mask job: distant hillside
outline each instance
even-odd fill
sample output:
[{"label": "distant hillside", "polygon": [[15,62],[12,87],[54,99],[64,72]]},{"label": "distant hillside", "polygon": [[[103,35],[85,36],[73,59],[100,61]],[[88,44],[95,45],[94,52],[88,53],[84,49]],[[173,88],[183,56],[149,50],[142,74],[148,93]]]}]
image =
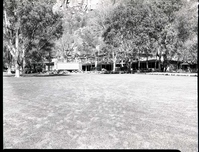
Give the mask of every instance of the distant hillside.
[{"label": "distant hillside", "polygon": [[[108,7],[107,6],[115,4],[116,2],[115,0],[57,0],[57,1],[53,8],[53,11],[60,11],[67,8],[74,7],[78,7],[86,11],[87,10],[91,10],[100,9],[104,7]],[[121,1],[119,0],[117,2],[118,3]]]},{"label": "distant hillside", "polygon": [[88,10],[97,9],[100,0],[57,0],[57,1],[53,8],[54,11],[58,11],[62,9],[64,9],[70,7],[80,7],[81,9]]}]

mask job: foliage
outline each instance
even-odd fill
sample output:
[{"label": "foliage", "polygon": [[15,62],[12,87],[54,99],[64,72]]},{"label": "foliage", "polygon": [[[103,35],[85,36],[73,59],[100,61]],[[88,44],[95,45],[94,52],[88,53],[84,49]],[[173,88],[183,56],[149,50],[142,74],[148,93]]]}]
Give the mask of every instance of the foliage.
[{"label": "foliage", "polygon": [[18,64],[22,64],[25,57],[26,63],[37,62],[41,62],[46,59],[50,60],[55,57],[61,60],[75,60],[79,56],[83,56],[87,58],[91,57],[96,59],[102,54],[103,60],[109,62],[116,63],[116,61],[125,62],[130,68],[132,60],[140,60],[141,55],[147,57],[156,56],[163,59],[161,64],[163,65],[165,70],[169,65],[171,60],[188,61],[197,62],[197,17],[197,10],[198,4],[196,0],[189,1],[185,0],[169,0],[165,1],[155,0],[103,0],[99,1],[94,10],[89,9],[85,0],[83,4],[76,4],[76,1],[57,0],[57,2],[50,0],[20,0],[16,1],[6,0],[4,3],[4,20],[3,24],[4,42],[8,44],[7,49],[14,58],[18,60]]},{"label": "foliage", "polygon": [[[158,54],[159,58],[164,58],[162,65],[163,64],[165,71],[171,59],[172,60],[175,56],[180,54],[183,56],[179,49],[175,48],[180,44],[184,43],[188,40],[190,40],[191,31],[194,31],[195,27],[193,28],[187,28],[188,22],[183,17],[184,15],[180,17],[176,17],[177,12],[183,11],[187,8],[184,1],[180,0],[156,1],[157,0],[151,1],[145,0],[141,1],[125,1],[123,5],[118,5],[110,15],[111,17],[106,20],[106,29],[103,34],[104,40],[106,44],[116,48],[122,48],[113,50],[119,50],[123,49],[124,55],[128,54],[126,57],[128,58],[133,55],[133,58],[139,58],[140,54],[145,54],[146,57]],[[192,21],[196,26],[196,23],[193,19]],[[190,55],[195,53],[191,53],[187,53]],[[185,12],[189,14],[188,10]],[[184,53],[189,51],[186,50]],[[190,50],[194,49],[189,49]]]},{"label": "foliage", "polygon": [[33,60],[37,61],[42,61],[46,56],[47,55],[48,58],[50,53],[48,52],[52,51],[53,44],[55,40],[61,37],[63,31],[62,28],[61,16],[58,14],[53,14],[52,9],[51,10],[53,2],[48,5],[45,2],[41,1],[36,2],[31,6],[27,4],[20,13],[21,19],[21,28],[23,36],[29,40],[28,46],[29,48],[27,52],[28,53],[32,54]]},{"label": "foliage", "polygon": [[[140,1],[134,0],[128,0],[124,1],[118,0],[101,0],[96,10],[90,11],[86,13],[79,10],[74,15],[78,21],[69,28],[69,26],[64,26],[73,31],[80,41],[77,47],[80,54],[88,56],[92,54],[96,56],[100,52],[106,56],[102,57],[107,61],[111,61],[114,62],[123,60],[127,63],[138,58],[139,62],[140,55],[148,57],[157,55],[161,64],[163,64],[165,71],[171,60],[185,60],[185,58],[196,61],[196,50],[197,46],[195,42],[196,38],[197,25],[195,13],[197,9],[193,7],[193,1],[189,3],[185,0],[169,0],[165,1],[153,0],[144,0]],[[75,23],[68,20],[65,24]],[[190,20],[189,15],[185,15],[185,13],[192,15]],[[69,14],[65,13],[64,16],[69,17]],[[95,49],[100,46],[100,51]],[[190,29],[188,25],[192,25]],[[82,23],[84,23],[82,27]]]},{"label": "foliage", "polygon": [[186,2],[188,1],[183,1],[183,5],[182,9],[177,12],[176,15],[176,20],[174,28],[176,31],[176,38],[178,42],[179,43],[175,45],[178,47],[178,57],[182,60],[186,62],[197,62],[197,45],[198,26],[196,20],[197,22],[198,14],[197,9],[198,5],[197,1],[193,0],[193,1]]},{"label": "foliage", "polygon": [[58,14],[53,14],[52,9],[53,1],[42,0],[42,1],[37,0],[33,1],[29,0],[12,1],[8,0],[9,1],[4,1],[4,18],[5,16],[4,25],[4,41],[8,42],[8,46],[11,53],[19,65],[21,65],[23,60],[30,60],[38,62],[43,61],[46,56],[49,57],[49,51],[51,51],[53,46],[53,40],[59,38],[62,34],[62,27],[61,16]]}]

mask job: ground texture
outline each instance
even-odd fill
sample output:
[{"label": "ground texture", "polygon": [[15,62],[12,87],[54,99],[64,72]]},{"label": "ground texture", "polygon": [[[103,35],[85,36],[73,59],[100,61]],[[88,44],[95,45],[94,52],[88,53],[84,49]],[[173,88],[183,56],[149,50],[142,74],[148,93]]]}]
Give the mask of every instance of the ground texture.
[{"label": "ground texture", "polygon": [[108,148],[115,149],[178,149],[184,152],[198,152],[198,128],[197,77],[187,77],[152,75],[130,74],[104,75],[106,74],[74,74],[67,76],[41,77],[25,77],[21,78],[7,77],[3,77],[3,128],[4,148],[29,149],[87,149],[104,149]]}]

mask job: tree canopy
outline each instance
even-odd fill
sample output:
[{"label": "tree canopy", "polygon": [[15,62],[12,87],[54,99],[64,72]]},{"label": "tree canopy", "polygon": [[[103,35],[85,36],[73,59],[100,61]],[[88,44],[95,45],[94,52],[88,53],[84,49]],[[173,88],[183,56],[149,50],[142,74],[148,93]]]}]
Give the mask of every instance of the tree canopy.
[{"label": "tree canopy", "polygon": [[81,3],[75,0],[57,0],[56,2],[52,0],[6,0],[4,3],[4,20],[3,24],[4,36],[4,41],[6,45],[5,50],[9,51],[13,58],[19,65],[22,61],[31,62],[41,62],[45,59],[50,60],[53,56],[61,60],[75,59],[79,56],[90,57],[94,57],[96,63],[98,56],[103,53],[106,60],[114,64],[118,61],[125,61],[127,64],[133,60],[140,60],[140,56],[150,57],[155,55],[166,69],[172,59],[184,62],[197,62],[197,37],[198,31],[197,18],[198,20],[197,12],[198,4],[196,0],[169,0],[165,1],[155,0],[102,0],[95,3],[84,1]]},{"label": "tree canopy", "polygon": [[[7,46],[15,61],[15,65],[19,71],[19,66],[23,64],[21,63],[26,60],[32,60],[38,62],[42,62],[46,56],[47,52],[51,51],[53,46],[54,40],[60,38],[63,32],[61,20],[62,16],[58,14],[54,14],[52,11],[52,6],[54,5],[53,1],[43,0],[42,1],[36,0],[33,1],[29,0],[23,0],[17,1],[6,0],[4,3],[4,42],[8,44]],[[19,72],[18,75],[19,77]]]}]

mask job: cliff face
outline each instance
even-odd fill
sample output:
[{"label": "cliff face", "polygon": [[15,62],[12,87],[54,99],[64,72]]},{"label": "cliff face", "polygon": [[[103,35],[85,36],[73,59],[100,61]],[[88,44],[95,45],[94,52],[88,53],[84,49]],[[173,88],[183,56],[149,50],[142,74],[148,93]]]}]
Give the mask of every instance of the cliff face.
[{"label": "cliff face", "polygon": [[54,12],[61,11],[68,8],[73,7],[77,7],[81,8],[81,9],[86,11],[91,10],[100,10],[104,8],[106,8],[112,5],[116,5],[115,6],[118,4],[119,4],[123,1],[121,0],[117,0],[117,4],[116,4],[116,0],[57,0],[56,4],[54,5],[53,10]]},{"label": "cliff face", "polygon": [[57,0],[56,5],[55,3],[55,8],[60,9],[59,7],[66,7],[64,8],[71,7],[75,7],[77,6],[83,9],[96,9],[98,4],[99,0]]}]

